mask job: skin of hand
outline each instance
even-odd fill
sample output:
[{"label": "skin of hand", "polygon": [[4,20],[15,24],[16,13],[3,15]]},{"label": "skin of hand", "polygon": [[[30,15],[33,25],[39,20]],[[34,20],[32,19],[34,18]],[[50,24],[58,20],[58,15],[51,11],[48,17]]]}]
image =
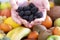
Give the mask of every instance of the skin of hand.
[{"label": "skin of hand", "polygon": [[[49,3],[48,0],[29,0],[29,2],[28,2],[28,0],[26,0],[25,1],[23,0],[22,3],[21,3],[21,0],[20,0],[20,2],[16,0],[10,0],[10,2],[12,6],[11,14],[12,18],[15,22],[17,22],[18,24],[20,24],[20,25],[23,24],[24,26],[31,28],[33,25],[41,24],[42,21],[44,21],[46,19],[46,15],[47,15],[47,10],[49,10],[50,6],[49,6]],[[28,5],[29,3],[33,3],[34,5],[39,8],[39,11],[43,12],[43,17],[42,18],[36,19],[30,23],[29,22],[23,19],[21,17],[18,16],[18,13],[16,12],[16,9],[18,8],[18,6],[22,5],[23,7],[24,5]],[[25,4],[23,5],[23,4]],[[25,3],[24,3],[25,2]],[[21,3],[21,4],[20,3]]]}]

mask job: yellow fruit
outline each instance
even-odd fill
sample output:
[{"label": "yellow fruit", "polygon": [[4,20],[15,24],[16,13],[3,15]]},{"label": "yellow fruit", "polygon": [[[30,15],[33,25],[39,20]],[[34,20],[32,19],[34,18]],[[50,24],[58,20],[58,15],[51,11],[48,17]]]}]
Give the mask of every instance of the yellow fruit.
[{"label": "yellow fruit", "polygon": [[53,2],[49,2],[50,4],[50,8],[54,7],[54,3]]},{"label": "yellow fruit", "polygon": [[10,16],[9,18],[8,18],[3,22],[6,24],[8,24],[12,26],[12,28],[15,28],[21,26],[14,21],[13,20]]},{"label": "yellow fruit", "polygon": [[7,33],[7,37],[11,39],[12,40],[20,40],[24,37],[28,35],[31,31],[30,29],[22,27],[18,27],[14,29]]}]

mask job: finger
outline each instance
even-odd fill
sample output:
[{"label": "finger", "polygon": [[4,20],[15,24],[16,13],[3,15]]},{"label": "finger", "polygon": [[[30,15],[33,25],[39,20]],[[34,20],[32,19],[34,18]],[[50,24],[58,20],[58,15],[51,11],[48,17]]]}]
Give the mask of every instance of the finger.
[{"label": "finger", "polygon": [[36,19],[34,20],[35,24],[41,24],[42,21],[40,19]]},{"label": "finger", "polygon": [[29,24],[26,20],[22,19],[22,24],[26,27],[30,26],[29,25]]},{"label": "finger", "polygon": [[34,25],[34,21],[33,21],[29,24],[29,28],[32,28]]}]

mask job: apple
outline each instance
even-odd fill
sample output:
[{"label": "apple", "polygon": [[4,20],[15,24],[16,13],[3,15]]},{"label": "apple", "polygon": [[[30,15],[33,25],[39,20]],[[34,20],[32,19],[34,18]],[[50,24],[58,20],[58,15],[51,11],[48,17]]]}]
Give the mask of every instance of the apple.
[{"label": "apple", "polygon": [[59,26],[60,28],[60,18],[57,18],[54,22],[54,26]]},{"label": "apple", "polygon": [[11,6],[9,2],[4,2],[6,3],[1,3],[0,8],[2,10],[7,8],[11,8]]},{"label": "apple", "polygon": [[52,35],[48,37],[47,40],[60,40],[60,36],[56,35]]},{"label": "apple", "polygon": [[1,3],[0,7],[1,11],[2,9],[6,9],[7,7],[8,6],[4,3]]},{"label": "apple", "polygon": [[3,16],[10,17],[11,15],[11,9],[5,8],[7,9],[1,10],[1,11],[0,15]]}]

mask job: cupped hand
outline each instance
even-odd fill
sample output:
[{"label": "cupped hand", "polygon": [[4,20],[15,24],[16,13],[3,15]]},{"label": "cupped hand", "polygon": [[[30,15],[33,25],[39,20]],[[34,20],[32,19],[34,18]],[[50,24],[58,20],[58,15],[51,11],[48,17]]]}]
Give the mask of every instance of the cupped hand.
[{"label": "cupped hand", "polygon": [[47,0],[30,0],[30,3],[32,3],[38,8],[41,13],[42,11],[43,17],[41,18],[36,19],[29,24],[29,27],[33,27],[35,25],[40,24],[46,19],[47,11],[51,9],[50,8],[49,1]]},{"label": "cupped hand", "polygon": [[[22,24],[27,27],[29,26],[29,22],[24,19],[23,19],[17,14],[19,13],[15,11],[19,8],[17,7],[22,5],[23,6],[26,5],[24,6],[28,5],[28,4],[27,0],[24,1],[20,0],[21,1],[14,0],[10,0],[10,2],[12,6],[11,12],[11,16],[14,21],[20,25],[22,25]],[[23,4],[24,4],[25,5],[23,5]]]}]

